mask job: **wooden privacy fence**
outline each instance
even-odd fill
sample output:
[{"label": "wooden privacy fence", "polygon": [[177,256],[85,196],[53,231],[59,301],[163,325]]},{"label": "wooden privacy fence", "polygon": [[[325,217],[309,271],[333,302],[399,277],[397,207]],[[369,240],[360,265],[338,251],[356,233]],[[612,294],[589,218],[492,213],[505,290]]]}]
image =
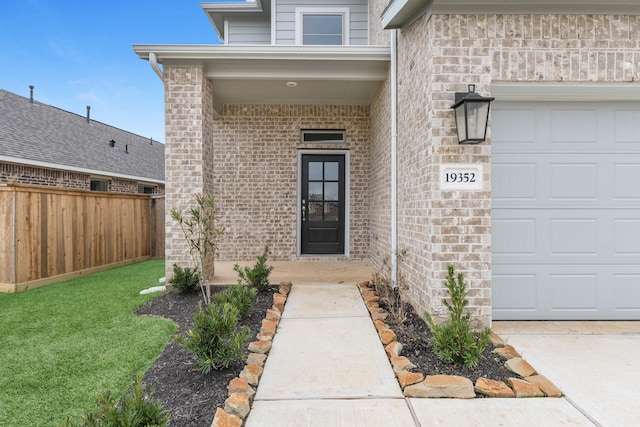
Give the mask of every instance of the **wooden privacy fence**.
[{"label": "wooden privacy fence", "polygon": [[141,260],[164,256],[164,201],[162,197],[146,195],[63,190],[12,184],[0,185],[0,291],[15,292],[37,287],[74,277]]}]

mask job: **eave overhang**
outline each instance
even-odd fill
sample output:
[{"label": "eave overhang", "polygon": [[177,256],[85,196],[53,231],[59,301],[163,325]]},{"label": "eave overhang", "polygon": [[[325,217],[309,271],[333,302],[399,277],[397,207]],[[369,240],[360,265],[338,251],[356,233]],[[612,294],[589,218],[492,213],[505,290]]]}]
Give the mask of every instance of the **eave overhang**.
[{"label": "eave overhang", "polygon": [[[166,67],[199,66],[203,68],[205,77],[213,82],[215,104],[322,104],[345,105],[368,105],[381,82],[386,80],[390,56],[390,46],[290,46],[206,45],[134,45],[133,49],[141,59],[148,59],[155,54],[156,61]],[[289,82],[296,82],[296,87],[290,87]]]},{"label": "eave overhang", "polygon": [[423,15],[430,16],[434,14],[583,14],[607,14],[640,15],[640,0],[392,0],[384,11],[381,17],[383,28],[387,29],[402,28],[406,27]]},{"label": "eave overhang", "polygon": [[247,14],[257,17],[266,16],[270,16],[270,6],[271,0],[265,0],[264,7],[262,0],[253,0],[255,1],[235,2],[201,2],[200,5],[209,20],[222,41],[226,37],[224,23],[226,19],[241,16],[247,16]]},{"label": "eave overhang", "polygon": [[430,13],[429,11],[433,1],[425,0],[392,0],[391,2],[383,12],[381,18],[383,29],[398,29],[406,26],[422,15]]}]

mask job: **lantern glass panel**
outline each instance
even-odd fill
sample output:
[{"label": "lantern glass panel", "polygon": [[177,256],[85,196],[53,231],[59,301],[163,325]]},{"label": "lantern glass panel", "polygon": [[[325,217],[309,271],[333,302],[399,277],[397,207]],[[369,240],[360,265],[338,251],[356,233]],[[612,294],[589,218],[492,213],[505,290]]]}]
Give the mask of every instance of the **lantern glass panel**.
[{"label": "lantern glass panel", "polygon": [[459,142],[463,141],[467,139],[466,130],[466,109],[464,103],[455,108],[456,128]]},{"label": "lantern glass panel", "polygon": [[485,139],[487,122],[489,109],[489,103],[484,101],[479,102],[473,101],[463,103],[466,107],[467,133],[467,139],[472,140],[477,140],[481,141]]}]

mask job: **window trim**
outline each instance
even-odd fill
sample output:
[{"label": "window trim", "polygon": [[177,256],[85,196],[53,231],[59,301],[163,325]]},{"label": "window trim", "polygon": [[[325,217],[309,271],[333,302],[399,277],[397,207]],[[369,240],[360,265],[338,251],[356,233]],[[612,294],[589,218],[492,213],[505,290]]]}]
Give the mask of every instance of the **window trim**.
[{"label": "window trim", "polygon": [[350,12],[349,8],[339,7],[297,7],[295,10],[295,41],[296,45],[303,45],[303,15],[342,15],[343,24],[342,27],[342,46],[348,46],[350,43]]},{"label": "window trim", "polygon": [[[138,194],[152,194],[150,195],[157,194],[158,192],[158,185],[144,182],[138,182]],[[148,187],[152,189],[153,190],[152,193],[140,192],[140,187]]]},{"label": "window trim", "polygon": [[[97,177],[90,177],[90,188],[89,186],[90,191],[106,192],[110,192],[111,190],[111,180],[107,178]],[[95,190],[91,188],[91,186],[93,182],[105,183],[107,189],[105,190]]]},{"label": "window trim", "polygon": [[[326,154],[333,155],[345,155],[345,201],[344,250],[344,254],[316,255],[311,255],[311,257],[350,257],[350,240],[351,198],[351,183],[350,172],[351,168],[350,159],[350,149],[298,149],[297,156],[298,165],[297,178],[297,206],[301,206],[302,186],[302,156],[306,154],[317,154],[322,155]],[[301,210],[296,208],[296,256],[300,258],[309,257],[301,254]]]},{"label": "window trim", "polygon": [[[324,143],[335,144],[346,144],[346,129],[301,129],[301,143],[304,144]],[[311,141],[306,140],[305,135],[337,135],[339,134],[342,136],[341,139],[332,139],[328,138]]]}]

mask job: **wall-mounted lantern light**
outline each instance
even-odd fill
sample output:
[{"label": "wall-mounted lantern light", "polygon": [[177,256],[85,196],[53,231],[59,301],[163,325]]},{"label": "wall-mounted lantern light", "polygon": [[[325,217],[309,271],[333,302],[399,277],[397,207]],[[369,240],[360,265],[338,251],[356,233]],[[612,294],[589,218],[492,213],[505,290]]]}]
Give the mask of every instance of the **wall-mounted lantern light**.
[{"label": "wall-mounted lantern light", "polygon": [[484,97],[476,93],[474,84],[468,84],[468,93],[460,92],[455,92],[455,102],[451,107],[455,112],[456,125],[459,144],[477,144],[486,140],[486,134],[490,107],[490,103],[496,99],[493,97]]}]

